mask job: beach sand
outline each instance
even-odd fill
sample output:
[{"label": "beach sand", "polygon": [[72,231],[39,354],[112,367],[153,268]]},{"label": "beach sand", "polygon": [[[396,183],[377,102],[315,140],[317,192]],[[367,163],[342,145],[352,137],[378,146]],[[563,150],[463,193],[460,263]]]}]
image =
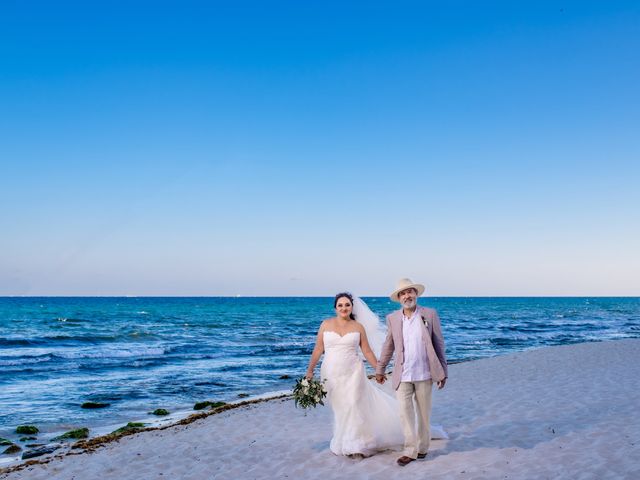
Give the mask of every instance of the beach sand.
[{"label": "beach sand", "polygon": [[396,465],[397,452],[386,452],[360,461],[336,456],[329,451],[332,418],[330,407],[321,407],[307,411],[296,409],[291,399],[280,399],[241,407],[203,418],[189,424],[135,434],[104,445],[92,452],[53,458],[49,463],[31,465],[21,470],[0,474],[1,479],[119,480],[138,479],[355,479],[423,478],[436,479],[640,479],[640,417],[637,412],[640,402],[640,340],[620,340],[545,348],[450,366],[449,379],[445,389],[434,392],[433,423],[442,424],[450,436],[449,440],[434,440],[427,458],[402,467]]}]

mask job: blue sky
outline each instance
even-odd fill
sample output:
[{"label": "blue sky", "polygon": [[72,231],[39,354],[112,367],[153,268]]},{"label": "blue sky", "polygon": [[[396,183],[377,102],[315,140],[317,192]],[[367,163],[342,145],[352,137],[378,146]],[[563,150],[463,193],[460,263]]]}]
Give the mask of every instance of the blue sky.
[{"label": "blue sky", "polygon": [[327,295],[346,288],[362,295],[384,295],[405,275],[427,284],[430,295],[640,295],[640,60],[640,6],[635,2],[81,2],[12,2],[0,5],[0,295]]}]

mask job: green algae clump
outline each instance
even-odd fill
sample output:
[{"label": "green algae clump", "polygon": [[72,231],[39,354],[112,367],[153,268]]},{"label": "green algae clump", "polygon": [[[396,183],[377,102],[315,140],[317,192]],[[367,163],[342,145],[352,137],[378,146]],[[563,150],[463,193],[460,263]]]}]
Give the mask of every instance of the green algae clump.
[{"label": "green algae clump", "polygon": [[138,431],[144,428],[146,424],[139,422],[130,422],[125,425],[125,426],[118,429],[112,432],[112,434],[118,434],[126,432],[133,432]]},{"label": "green algae clump", "polygon": [[21,451],[22,449],[20,446],[13,444],[3,451],[3,454],[13,454]]},{"label": "green algae clump", "polygon": [[224,402],[219,402],[203,401],[205,402],[200,402],[195,404],[193,408],[195,410],[201,410],[205,408],[210,407],[213,409],[226,405],[226,403]]},{"label": "green algae clump", "polygon": [[79,439],[88,438],[89,434],[89,429],[85,427],[69,431],[61,435],[54,438],[53,440],[75,439]]},{"label": "green algae clump", "polygon": [[36,434],[40,431],[39,430],[36,426],[30,425],[21,425],[16,428],[16,433],[21,434],[29,435]]}]

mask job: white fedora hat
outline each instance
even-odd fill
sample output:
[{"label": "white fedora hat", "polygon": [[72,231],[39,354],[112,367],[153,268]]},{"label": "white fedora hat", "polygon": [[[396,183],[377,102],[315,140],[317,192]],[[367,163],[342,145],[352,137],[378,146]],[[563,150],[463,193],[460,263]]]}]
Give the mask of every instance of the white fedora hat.
[{"label": "white fedora hat", "polygon": [[398,293],[409,288],[413,288],[417,290],[417,295],[420,296],[424,293],[425,289],[425,285],[414,283],[410,278],[404,278],[398,281],[396,290],[390,295],[390,299],[396,302],[399,302]]}]

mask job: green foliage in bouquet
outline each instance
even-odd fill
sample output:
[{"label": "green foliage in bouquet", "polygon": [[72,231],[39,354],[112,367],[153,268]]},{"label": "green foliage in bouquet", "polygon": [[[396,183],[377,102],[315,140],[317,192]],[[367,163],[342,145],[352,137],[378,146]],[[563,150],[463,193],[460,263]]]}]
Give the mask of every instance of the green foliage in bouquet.
[{"label": "green foliage in bouquet", "polygon": [[296,381],[295,387],[293,389],[293,395],[296,407],[306,408],[315,407],[319,404],[324,406],[323,399],[328,394],[322,382],[315,379],[307,379],[305,376]]}]

